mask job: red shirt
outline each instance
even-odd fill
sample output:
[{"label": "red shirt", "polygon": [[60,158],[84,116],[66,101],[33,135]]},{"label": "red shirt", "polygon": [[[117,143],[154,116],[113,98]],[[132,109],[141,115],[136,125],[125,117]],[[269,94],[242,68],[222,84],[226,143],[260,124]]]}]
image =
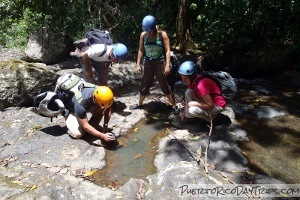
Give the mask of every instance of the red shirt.
[{"label": "red shirt", "polygon": [[197,81],[201,75],[197,75],[195,79],[192,83],[192,84],[187,87],[196,91],[198,97],[203,99],[203,96],[210,94],[212,98],[214,103],[216,106],[224,108],[226,106],[226,102],[225,98],[221,95],[221,91],[217,84],[212,80],[209,78],[205,78],[203,79],[196,85],[198,81]]}]

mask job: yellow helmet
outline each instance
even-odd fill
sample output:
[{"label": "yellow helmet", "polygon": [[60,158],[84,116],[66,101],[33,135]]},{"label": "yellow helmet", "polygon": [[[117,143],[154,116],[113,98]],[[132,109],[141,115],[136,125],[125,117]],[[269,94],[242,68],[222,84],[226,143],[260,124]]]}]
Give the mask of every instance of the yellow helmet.
[{"label": "yellow helmet", "polygon": [[94,92],[94,101],[102,108],[107,108],[111,106],[113,102],[114,98],[112,90],[106,86],[97,86]]}]

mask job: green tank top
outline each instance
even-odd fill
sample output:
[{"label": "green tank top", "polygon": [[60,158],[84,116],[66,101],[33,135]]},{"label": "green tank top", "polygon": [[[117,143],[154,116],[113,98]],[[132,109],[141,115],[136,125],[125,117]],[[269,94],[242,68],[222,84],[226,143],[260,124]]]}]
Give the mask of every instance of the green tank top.
[{"label": "green tank top", "polygon": [[163,51],[164,53],[164,45],[162,41],[161,37],[159,37],[159,33],[157,33],[157,37],[153,39],[149,38],[148,34],[146,34],[144,44],[145,51],[145,55],[146,59],[157,59],[164,58]]}]

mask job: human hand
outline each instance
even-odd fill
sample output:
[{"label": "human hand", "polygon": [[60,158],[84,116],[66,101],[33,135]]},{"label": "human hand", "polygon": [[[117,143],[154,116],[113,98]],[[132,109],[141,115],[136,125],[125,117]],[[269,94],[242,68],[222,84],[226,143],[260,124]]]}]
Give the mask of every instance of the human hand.
[{"label": "human hand", "polygon": [[199,102],[195,101],[191,101],[188,103],[189,107],[196,106],[200,107],[201,104]]},{"label": "human hand", "polygon": [[103,135],[103,139],[107,142],[110,142],[116,140],[115,135],[112,133],[107,133]]},{"label": "human hand", "polygon": [[141,66],[140,65],[136,65],[136,71],[137,73],[141,73]]},{"label": "human hand", "polygon": [[170,67],[171,66],[167,65],[165,67],[164,75],[168,75],[170,72]]},{"label": "human hand", "polygon": [[86,79],[89,79],[93,77],[93,71],[91,70],[87,70],[86,75]]}]

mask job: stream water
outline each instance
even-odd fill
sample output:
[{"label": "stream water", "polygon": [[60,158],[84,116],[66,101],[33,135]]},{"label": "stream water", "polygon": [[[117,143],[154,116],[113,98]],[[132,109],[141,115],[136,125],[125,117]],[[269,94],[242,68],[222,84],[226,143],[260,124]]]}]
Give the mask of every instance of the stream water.
[{"label": "stream water", "polygon": [[[239,89],[240,91],[234,100],[240,103],[250,105],[255,107],[264,106],[268,106],[283,110],[287,112],[285,115],[269,113],[269,118],[258,118],[250,114],[236,115],[237,123],[247,132],[250,142],[241,142],[239,145],[244,155],[248,158],[249,166],[254,172],[265,174],[283,181],[287,183],[300,183],[300,107],[299,109],[300,96],[297,92],[285,91],[281,91],[273,95],[260,94],[247,85],[240,85]],[[115,150],[107,150],[107,166],[94,175],[95,183],[105,186],[118,187],[125,183],[131,178],[144,178],[151,174],[155,173],[157,169],[153,165],[153,161],[156,153],[159,140],[169,134],[167,128],[172,129],[171,122],[164,113],[170,113],[160,109],[160,112],[153,112],[157,114],[148,114],[146,119],[137,124],[126,136],[119,139],[119,147]]]},{"label": "stream water", "polygon": [[[257,104],[266,105],[271,105],[275,108],[280,108],[285,110],[288,114],[282,115],[279,113],[268,113],[274,117],[268,119],[262,118],[254,118],[252,115],[240,116],[237,119],[242,128],[247,132],[249,138],[249,142],[243,142],[239,145],[254,171],[259,172],[291,184],[300,184],[300,109],[299,105],[300,99],[300,95],[295,92],[282,92],[278,94],[269,96],[258,95],[254,98],[248,96],[248,98],[244,96],[243,99],[239,99],[240,102],[245,102]],[[256,100],[260,98],[260,102]]]},{"label": "stream water", "polygon": [[106,167],[96,173],[94,177],[95,178],[95,182],[103,186],[109,186],[114,188],[122,185],[127,182],[130,178],[134,178],[145,179],[148,175],[156,173],[156,168],[153,164],[154,158],[157,152],[159,140],[169,134],[166,128],[170,128],[170,121],[165,115],[161,113],[156,114],[148,114],[146,119],[141,121],[133,127],[129,133],[119,139],[118,140],[118,147],[114,150],[110,150],[106,151]]}]

